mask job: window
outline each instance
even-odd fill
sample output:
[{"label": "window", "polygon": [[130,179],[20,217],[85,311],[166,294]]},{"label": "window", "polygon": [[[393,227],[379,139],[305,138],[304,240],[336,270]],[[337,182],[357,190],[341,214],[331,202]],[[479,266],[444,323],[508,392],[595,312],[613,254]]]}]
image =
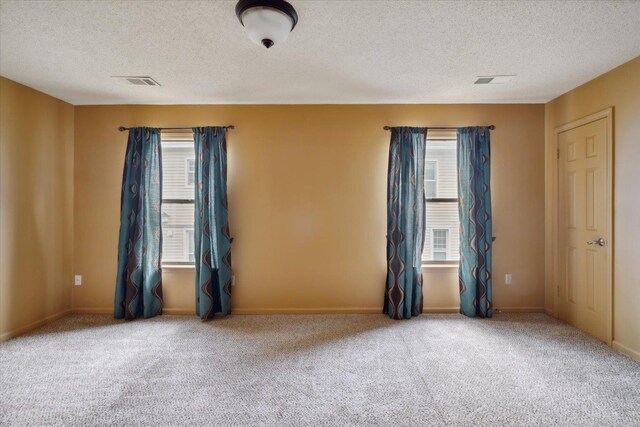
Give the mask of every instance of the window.
[{"label": "window", "polygon": [[161,132],[162,154],[162,175],[163,179],[162,224],[163,235],[162,244],[162,264],[194,264],[194,209],[195,157],[193,137],[192,132],[178,133]]},{"label": "window", "polygon": [[425,183],[425,193],[427,198],[432,198],[437,197],[437,160],[425,160],[425,173],[424,177]]},{"label": "window", "polygon": [[194,229],[189,229],[185,230],[184,239],[184,243],[185,253],[184,255],[187,260],[192,263],[195,262],[195,254],[194,233]]},{"label": "window", "polygon": [[457,172],[457,158],[455,132],[439,135],[437,139],[428,137],[426,149],[425,168],[426,226],[424,249],[422,259],[425,264],[452,263],[457,263],[459,256],[459,228],[458,205]]},{"label": "window", "polygon": [[189,187],[193,187],[195,183],[195,160],[194,158],[190,158],[185,160],[186,161],[185,172],[186,170],[185,181],[185,186]]},{"label": "window", "polygon": [[432,229],[432,239],[431,243],[433,260],[436,261],[447,261],[448,238],[448,234],[449,230],[445,229]]}]

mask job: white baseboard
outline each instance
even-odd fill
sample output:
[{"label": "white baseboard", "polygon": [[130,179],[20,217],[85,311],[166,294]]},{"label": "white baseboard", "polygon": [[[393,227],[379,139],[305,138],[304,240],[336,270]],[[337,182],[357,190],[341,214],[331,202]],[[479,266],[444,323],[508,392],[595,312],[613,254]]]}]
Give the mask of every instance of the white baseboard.
[{"label": "white baseboard", "polygon": [[460,307],[458,306],[451,306],[447,307],[423,307],[423,313],[432,314],[447,314],[456,313],[454,314],[460,313]]},{"label": "white baseboard", "polygon": [[544,307],[496,307],[495,309],[499,310],[504,313],[544,313],[545,311]]},{"label": "white baseboard", "polygon": [[382,307],[320,307],[318,308],[235,308],[231,310],[233,314],[247,315],[262,314],[369,314],[382,313]]},{"label": "white baseboard", "polygon": [[[257,308],[233,308],[231,313],[242,315],[290,314],[382,314],[382,307],[326,307],[304,308],[287,307],[271,308],[259,307]],[[436,314],[440,313],[444,314],[459,313],[461,309],[457,306],[437,306],[435,307],[423,307],[423,313]],[[501,312],[508,313],[541,313],[546,311],[543,307],[505,307],[498,308]],[[83,314],[113,314],[113,308],[110,307],[106,308],[74,308],[72,313]],[[174,315],[195,315],[195,308],[163,308],[163,314]]]},{"label": "white baseboard", "polygon": [[[358,308],[352,308],[232,308],[232,314],[246,315],[265,314],[344,314],[382,313],[382,307]],[[113,308],[74,308],[72,313],[83,314],[113,314]],[[163,308],[163,314],[172,315],[195,315],[195,307],[193,308]]]},{"label": "white baseboard", "polygon": [[[233,314],[247,315],[262,314],[383,314],[383,306],[378,307],[329,307],[307,308],[234,308],[232,311]],[[424,307],[422,312],[431,314],[440,313],[459,313],[459,307]]]},{"label": "white baseboard", "polygon": [[89,308],[81,307],[77,307],[72,309],[73,314],[113,314],[114,310],[113,307],[103,308],[97,308],[93,307]]},{"label": "white baseboard", "polygon": [[612,348],[632,358],[633,359],[640,361],[640,352],[634,350],[614,340],[612,343]]},{"label": "white baseboard", "polygon": [[164,313],[162,314],[173,315],[196,315],[195,311],[195,307],[193,308],[163,308],[162,312]]},{"label": "white baseboard", "polygon": [[0,335],[0,342],[3,342],[12,338],[22,335],[31,331],[32,330],[45,325],[66,316],[72,312],[71,308],[61,312],[45,317],[45,318],[32,323],[14,330],[6,332]]},{"label": "white baseboard", "polygon": [[[373,314],[382,313],[382,307],[324,307],[322,308],[265,308],[245,309],[235,308],[231,311],[235,314]],[[460,312],[459,306],[446,306],[438,307],[423,307],[423,313],[434,314],[447,314]],[[545,311],[543,307],[504,307],[499,310],[505,313],[542,313]]]},{"label": "white baseboard", "polygon": [[[113,315],[114,311],[113,307],[92,308],[84,307],[73,308],[72,312],[75,314],[108,314]],[[163,308],[163,314],[174,315],[195,315],[195,308]]]}]

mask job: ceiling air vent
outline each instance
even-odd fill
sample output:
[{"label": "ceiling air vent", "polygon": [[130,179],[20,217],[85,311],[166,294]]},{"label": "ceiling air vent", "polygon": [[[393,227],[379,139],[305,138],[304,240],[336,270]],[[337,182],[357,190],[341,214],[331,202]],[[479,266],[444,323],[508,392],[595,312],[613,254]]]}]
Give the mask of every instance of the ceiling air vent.
[{"label": "ceiling air vent", "polygon": [[113,76],[113,77],[121,80],[131,85],[140,86],[161,86],[157,81],[152,78],[148,76]]},{"label": "ceiling air vent", "polygon": [[476,84],[489,84],[494,79],[491,77],[480,77],[473,83]]},{"label": "ceiling air vent", "polygon": [[489,84],[503,84],[508,82],[516,76],[514,75],[494,75],[492,76],[478,76],[474,84],[480,85]]}]

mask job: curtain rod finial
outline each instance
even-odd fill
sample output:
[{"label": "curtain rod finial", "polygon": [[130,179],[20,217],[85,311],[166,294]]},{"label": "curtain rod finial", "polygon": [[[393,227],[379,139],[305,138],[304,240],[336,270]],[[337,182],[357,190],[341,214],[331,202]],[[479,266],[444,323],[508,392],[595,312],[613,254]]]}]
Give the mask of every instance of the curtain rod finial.
[{"label": "curtain rod finial", "polygon": [[121,130],[121,132],[126,130],[126,128],[122,126],[121,125],[118,129],[120,132]]}]

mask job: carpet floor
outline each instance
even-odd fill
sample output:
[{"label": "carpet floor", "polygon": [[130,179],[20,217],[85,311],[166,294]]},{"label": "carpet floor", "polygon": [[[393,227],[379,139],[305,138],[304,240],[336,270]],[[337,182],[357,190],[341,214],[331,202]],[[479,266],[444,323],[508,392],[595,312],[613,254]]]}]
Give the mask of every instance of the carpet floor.
[{"label": "carpet floor", "polygon": [[393,321],[382,315],[307,315],[233,316],[204,323],[194,317],[166,316],[130,322],[116,321],[104,315],[72,315],[16,339],[0,344],[0,425],[126,426],[194,425],[363,426],[492,425],[640,426],[640,364],[576,329],[542,314],[499,314],[489,321],[453,315],[424,315],[409,321]]}]

